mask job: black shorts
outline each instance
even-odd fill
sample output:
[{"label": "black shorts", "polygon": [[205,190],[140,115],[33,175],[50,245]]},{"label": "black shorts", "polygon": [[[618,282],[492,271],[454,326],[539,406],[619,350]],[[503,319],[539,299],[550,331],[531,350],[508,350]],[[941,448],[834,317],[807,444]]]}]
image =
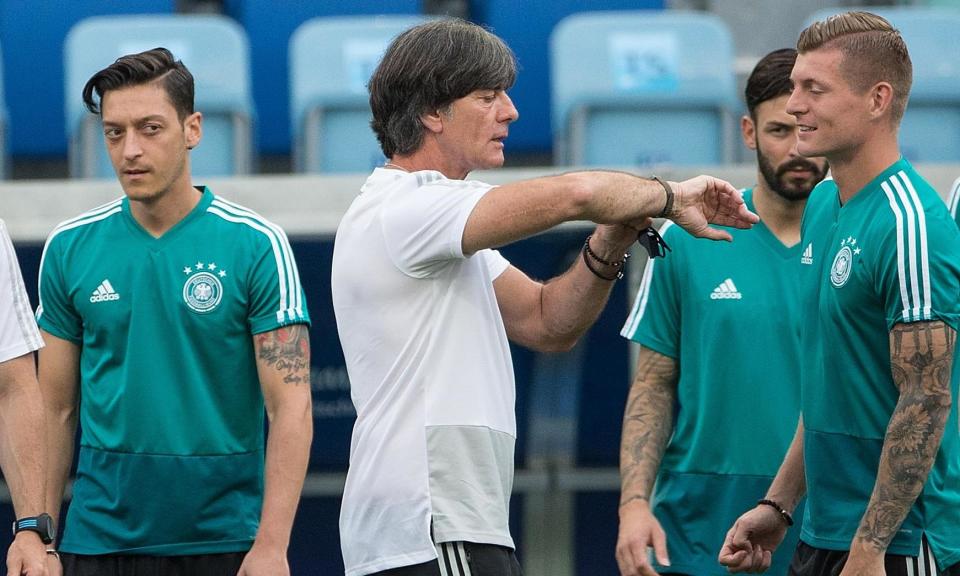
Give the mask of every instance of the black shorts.
[{"label": "black shorts", "polygon": [[[800,541],[791,562],[789,572],[789,576],[835,576],[840,574],[848,556],[848,551],[826,550],[812,547]],[[960,576],[956,571],[957,565],[944,572],[938,571],[933,561],[933,555],[923,537],[919,556],[909,556],[889,554],[885,556],[885,566],[886,576]]]},{"label": "black shorts", "polygon": [[81,555],[65,553],[60,554],[64,576],[236,576],[247,552],[234,553],[174,556],[120,555]]},{"label": "black shorts", "polygon": [[436,545],[438,558],[425,563],[382,571],[369,576],[522,576],[522,571],[514,551],[512,549],[497,545],[466,542],[448,542]]}]

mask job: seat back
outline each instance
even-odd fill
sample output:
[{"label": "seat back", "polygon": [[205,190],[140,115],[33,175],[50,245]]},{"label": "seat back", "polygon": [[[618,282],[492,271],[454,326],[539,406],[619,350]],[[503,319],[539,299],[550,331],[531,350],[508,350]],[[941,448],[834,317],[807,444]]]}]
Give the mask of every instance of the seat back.
[{"label": "seat back", "polygon": [[90,77],[122,56],[162,46],[168,48],[193,73],[195,84],[195,109],[203,113],[203,137],[199,146],[191,152],[191,173],[201,176],[251,173],[253,157],[253,106],[250,94],[249,47],[243,30],[229,18],[212,15],[93,16],[80,22],[69,31],[64,48],[66,99],[65,107],[71,175],[78,177],[110,177],[114,174],[103,143],[99,119],[85,110],[81,97],[83,87]]},{"label": "seat back", "polygon": [[717,16],[701,13],[670,11],[585,12],[567,17],[558,24],[551,37],[551,88],[556,160],[559,164],[596,165],[714,164],[732,161],[733,136],[730,112],[736,105],[733,48],[729,30]]},{"label": "seat back", "polygon": [[290,64],[291,126],[294,137],[295,168],[300,172],[366,172],[385,161],[379,145],[370,125],[371,115],[366,84],[391,40],[401,32],[425,21],[424,16],[387,16],[335,17],[313,18],[296,29],[290,41]]},{"label": "seat back", "polygon": [[[904,7],[868,7],[869,11],[884,17],[899,30],[907,45],[913,66],[913,81],[906,111],[900,127],[899,139],[902,155],[912,162],[945,163],[960,161],[960,43],[955,41],[956,32],[960,27],[960,10],[943,7],[908,6]],[[844,10],[835,8],[816,11],[807,20],[804,27]]]}]

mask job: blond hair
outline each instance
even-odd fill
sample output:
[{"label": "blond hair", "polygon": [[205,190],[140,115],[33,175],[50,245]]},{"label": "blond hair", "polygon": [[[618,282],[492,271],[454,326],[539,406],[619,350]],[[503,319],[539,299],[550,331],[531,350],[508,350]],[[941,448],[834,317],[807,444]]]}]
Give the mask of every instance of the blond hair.
[{"label": "blond hair", "polygon": [[891,119],[898,124],[906,108],[912,81],[912,63],[905,43],[898,30],[882,17],[868,12],[853,11],[838,14],[812,24],[801,33],[796,47],[800,54],[820,49],[839,49],[842,55],[841,71],[851,86],[856,90],[864,92],[879,82],[887,82],[893,87],[893,97],[891,105]]}]

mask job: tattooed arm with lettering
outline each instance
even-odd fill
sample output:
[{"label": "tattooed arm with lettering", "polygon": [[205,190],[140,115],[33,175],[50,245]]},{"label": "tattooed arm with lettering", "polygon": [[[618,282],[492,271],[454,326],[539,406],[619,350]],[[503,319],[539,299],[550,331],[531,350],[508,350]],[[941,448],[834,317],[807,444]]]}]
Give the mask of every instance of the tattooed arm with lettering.
[{"label": "tattooed arm with lettering", "polygon": [[303,324],[293,324],[253,336],[258,372],[270,426],[267,441],[265,471],[265,490],[259,527],[254,544],[244,561],[238,576],[289,575],[287,552],[292,526],[306,472],[313,432],[310,381],[310,349],[308,327]]},{"label": "tattooed arm with lettering", "polygon": [[936,457],[952,403],[950,381],[956,334],[954,330],[940,320],[896,325],[890,332],[890,355],[893,380],[901,394],[887,427],[874,490],[851,546],[850,555],[841,575],[883,574],[883,559],[887,548],[922,489]]},{"label": "tattooed arm with lettering", "polygon": [[652,513],[649,501],[663,454],[673,430],[673,417],[677,391],[678,367],[675,359],[641,346],[634,381],[630,390],[624,416],[620,454],[621,488],[619,533],[616,551],[617,560],[622,576],[648,575],[652,576],[656,574],[648,560],[647,547],[653,547],[658,561],[662,565],[669,565],[665,533]]}]

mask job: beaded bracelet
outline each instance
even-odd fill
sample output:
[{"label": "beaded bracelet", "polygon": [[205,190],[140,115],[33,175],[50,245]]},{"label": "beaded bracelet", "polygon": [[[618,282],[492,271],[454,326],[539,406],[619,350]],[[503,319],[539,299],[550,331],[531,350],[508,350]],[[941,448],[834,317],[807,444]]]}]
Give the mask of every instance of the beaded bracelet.
[{"label": "beaded bracelet", "polygon": [[[586,238],[582,252],[583,259],[586,266],[595,276],[607,281],[614,281],[623,278],[623,268],[630,255],[629,253],[625,253],[622,260],[615,262],[608,261],[600,257],[592,251],[589,244],[592,234]],[[604,276],[590,264],[590,257],[601,264],[612,267],[616,270],[615,276],[610,277]]]},{"label": "beaded bracelet", "polygon": [[772,507],[779,513],[781,517],[788,526],[793,526],[794,521],[790,513],[785,510],[780,504],[772,500],[766,499],[762,499],[757,502],[757,505],[764,505]]}]

